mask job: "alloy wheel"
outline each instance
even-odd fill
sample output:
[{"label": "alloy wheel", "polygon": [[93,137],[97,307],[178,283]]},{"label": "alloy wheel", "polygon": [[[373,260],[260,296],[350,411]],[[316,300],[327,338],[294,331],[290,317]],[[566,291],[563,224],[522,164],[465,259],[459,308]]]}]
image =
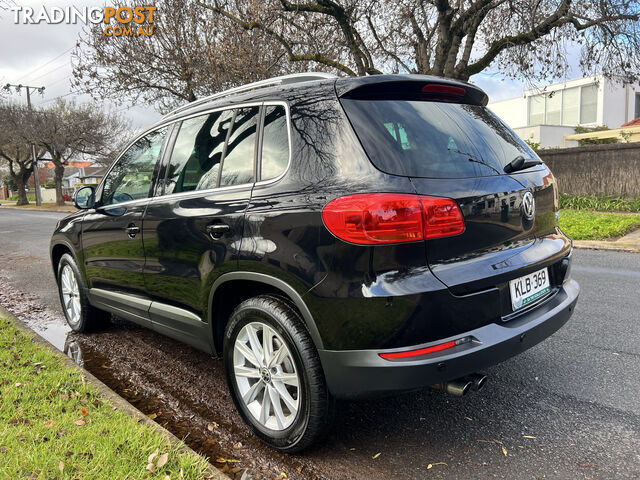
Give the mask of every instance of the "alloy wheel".
[{"label": "alloy wheel", "polygon": [[290,426],[296,418],[301,400],[300,379],[290,351],[283,339],[273,328],[261,322],[251,322],[243,327],[236,338],[234,345],[233,357],[234,375],[241,399],[250,413],[259,424],[269,429],[279,431],[284,430]]},{"label": "alloy wheel", "polygon": [[80,319],[81,313],[80,293],[78,283],[75,274],[70,266],[67,263],[63,268],[61,276],[61,289],[63,304],[69,323],[77,325]]}]

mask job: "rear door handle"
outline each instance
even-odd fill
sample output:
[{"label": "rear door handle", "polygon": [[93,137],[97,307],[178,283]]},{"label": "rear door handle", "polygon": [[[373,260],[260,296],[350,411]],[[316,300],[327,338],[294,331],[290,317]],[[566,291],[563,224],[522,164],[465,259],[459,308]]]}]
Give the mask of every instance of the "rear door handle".
[{"label": "rear door handle", "polygon": [[223,224],[213,224],[211,225],[207,225],[206,230],[208,234],[212,237],[217,239],[222,237],[226,233],[230,230],[229,225]]},{"label": "rear door handle", "polygon": [[134,238],[140,231],[140,227],[139,227],[132,223],[128,225],[125,229],[127,233],[130,238]]}]

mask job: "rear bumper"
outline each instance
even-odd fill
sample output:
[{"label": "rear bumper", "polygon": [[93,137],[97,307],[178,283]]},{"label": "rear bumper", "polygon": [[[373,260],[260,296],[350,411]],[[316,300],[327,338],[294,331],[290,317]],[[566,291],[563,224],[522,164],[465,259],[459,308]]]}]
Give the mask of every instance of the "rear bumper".
[{"label": "rear bumper", "polygon": [[[452,380],[499,363],[532,347],[553,334],[567,322],[572,314],[579,294],[579,287],[576,281],[568,280],[547,302],[515,319],[499,325],[494,323],[448,338],[425,344],[407,348],[387,350],[356,350],[340,351],[320,350],[320,357],[330,391],[334,396],[345,398],[361,397],[422,388],[433,384]],[[378,353],[383,353],[422,348],[462,338],[471,337],[471,341],[443,351],[403,360],[384,360]]]}]

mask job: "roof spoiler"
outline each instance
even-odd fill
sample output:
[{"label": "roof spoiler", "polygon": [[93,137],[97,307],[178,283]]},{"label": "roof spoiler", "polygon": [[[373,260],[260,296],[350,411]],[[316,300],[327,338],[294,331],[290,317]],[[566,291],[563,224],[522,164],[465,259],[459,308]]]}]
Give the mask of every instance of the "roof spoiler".
[{"label": "roof spoiler", "polygon": [[439,77],[424,75],[411,74],[409,75],[376,75],[364,77],[338,79],[336,83],[336,93],[340,98],[378,100],[420,100],[470,104],[486,106],[488,102],[488,97],[484,91],[470,83]]}]

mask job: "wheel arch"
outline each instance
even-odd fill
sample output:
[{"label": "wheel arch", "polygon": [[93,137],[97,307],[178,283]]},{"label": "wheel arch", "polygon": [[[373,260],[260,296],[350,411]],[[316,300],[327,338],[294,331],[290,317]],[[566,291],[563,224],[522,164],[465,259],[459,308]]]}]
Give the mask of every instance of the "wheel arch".
[{"label": "wheel arch", "polygon": [[[57,282],[58,269],[59,263],[63,255],[68,253],[73,257],[77,265],[77,258],[71,246],[63,241],[58,241],[50,247],[50,254],[54,276]],[[80,265],[77,266],[80,268]]]},{"label": "wheel arch", "polygon": [[[214,351],[219,354],[221,350],[221,342],[228,317],[224,307],[220,309],[214,309],[216,299],[224,298],[226,293],[234,287],[242,287],[244,294],[239,297],[249,298],[258,294],[271,293],[281,295],[293,303],[300,313],[313,342],[317,350],[323,349],[323,343],[312,315],[302,297],[296,290],[283,280],[263,273],[241,271],[223,274],[213,283],[208,300],[208,315],[212,331]],[[235,305],[227,312],[230,314]]]}]

